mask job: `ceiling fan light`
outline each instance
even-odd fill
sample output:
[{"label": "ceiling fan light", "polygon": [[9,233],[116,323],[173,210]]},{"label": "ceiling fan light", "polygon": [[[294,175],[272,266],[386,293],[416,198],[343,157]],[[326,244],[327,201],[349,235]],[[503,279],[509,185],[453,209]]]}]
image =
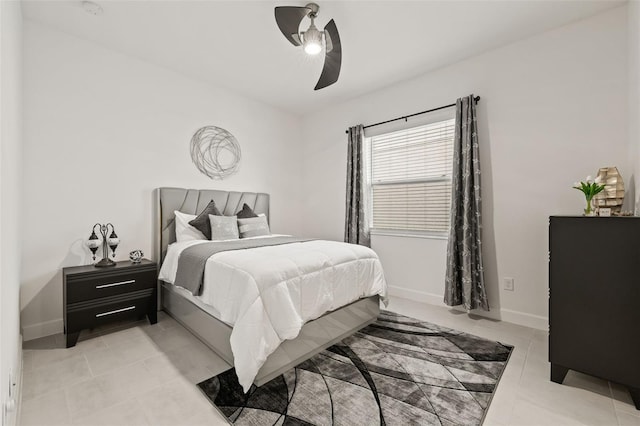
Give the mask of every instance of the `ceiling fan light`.
[{"label": "ceiling fan light", "polygon": [[310,41],[306,43],[304,43],[304,49],[307,54],[312,55],[316,55],[321,52],[322,48],[321,44],[319,42],[315,41]]},{"label": "ceiling fan light", "polygon": [[310,28],[305,32],[301,33],[303,44],[303,48],[306,53],[310,55],[315,55],[321,52],[322,48],[322,33],[315,26],[312,21]]},{"label": "ceiling fan light", "polygon": [[[339,78],[342,61],[342,49],[340,37],[334,19],[330,20],[320,32],[315,26],[314,22],[320,7],[314,3],[310,3],[303,7],[295,6],[279,6],[274,8],[276,24],[283,35],[293,46],[302,47],[307,55],[317,55],[324,51],[324,60],[322,72],[314,90],[322,89],[335,83]],[[299,31],[305,18],[309,18],[311,23],[307,31]],[[309,58],[309,60],[316,62],[316,60]]]}]

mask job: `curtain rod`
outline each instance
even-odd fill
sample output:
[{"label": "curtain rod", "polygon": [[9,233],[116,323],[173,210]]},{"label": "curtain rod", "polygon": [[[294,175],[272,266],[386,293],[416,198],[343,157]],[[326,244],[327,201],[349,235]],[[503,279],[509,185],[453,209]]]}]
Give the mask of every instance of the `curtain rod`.
[{"label": "curtain rod", "polygon": [[[392,122],[401,120],[405,120],[405,121],[409,118],[427,113],[434,112],[443,109],[452,107],[456,105],[455,103],[453,104],[447,105],[427,110],[416,113],[409,115],[396,118],[384,121],[369,125],[363,127],[364,129]],[[480,99],[480,96],[477,96],[473,99],[478,103]],[[350,132],[347,129],[345,132],[346,133]]]}]

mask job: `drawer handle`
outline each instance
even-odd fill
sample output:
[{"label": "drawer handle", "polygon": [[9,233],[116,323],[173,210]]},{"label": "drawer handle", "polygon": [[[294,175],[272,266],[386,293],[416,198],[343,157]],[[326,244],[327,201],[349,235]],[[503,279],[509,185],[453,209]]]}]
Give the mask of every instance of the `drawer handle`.
[{"label": "drawer handle", "polygon": [[96,289],[100,289],[105,288],[122,285],[135,283],[135,280],[127,280],[129,281],[125,281],[113,283],[102,285],[96,286]]},{"label": "drawer handle", "polygon": [[132,306],[128,307],[120,309],[102,313],[96,314],[96,318],[100,317],[114,314],[126,311],[132,310],[136,308],[135,306]]}]

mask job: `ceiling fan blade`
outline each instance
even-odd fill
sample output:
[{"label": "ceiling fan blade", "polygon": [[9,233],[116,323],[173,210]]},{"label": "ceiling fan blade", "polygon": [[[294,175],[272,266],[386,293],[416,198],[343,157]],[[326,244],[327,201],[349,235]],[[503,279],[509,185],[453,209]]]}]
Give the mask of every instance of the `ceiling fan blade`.
[{"label": "ceiling fan blade", "polygon": [[334,21],[332,18],[324,28],[326,50],[325,55],[324,67],[318,82],[313,90],[318,90],[328,86],[336,82],[338,79],[340,73],[342,52],[340,38]]},{"label": "ceiling fan blade", "polygon": [[285,6],[283,7],[275,7],[274,13],[277,24],[283,34],[294,46],[298,46],[302,45],[299,38],[298,33],[300,24],[306,15],[311,12],[311,9],[304,7],[291,7]]}]

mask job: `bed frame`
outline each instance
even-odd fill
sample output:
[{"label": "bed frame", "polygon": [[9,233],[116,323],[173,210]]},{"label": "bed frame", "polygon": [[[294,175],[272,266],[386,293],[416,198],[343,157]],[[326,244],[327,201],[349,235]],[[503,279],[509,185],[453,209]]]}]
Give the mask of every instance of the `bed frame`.
[{"label": "bed frame", "polygon": [[[283,342],[276,351],[269,356],[257,375],[254,384],[260,386],[291,368],[375,321],[379,313],[379,298],[377,295],[356,301],[339,309],[329,312],[318,318],[305,324],[297,338]],[[257,213],[264,213],[269,220],[269,194],[260,193],[174,188],[159,188],[155,190],[154,247],[155,259],[160,265],[164,259],[169,244],[175,241],[175,229],[174,210],[197,215],[212,199],[224,215],[234,215],[246,203]],[[175,291],[172,285],[159,281],[159,306],[208,346],[228,363],[234,365],[230,341],[232,327],[212,316],[201,308]]]}]

